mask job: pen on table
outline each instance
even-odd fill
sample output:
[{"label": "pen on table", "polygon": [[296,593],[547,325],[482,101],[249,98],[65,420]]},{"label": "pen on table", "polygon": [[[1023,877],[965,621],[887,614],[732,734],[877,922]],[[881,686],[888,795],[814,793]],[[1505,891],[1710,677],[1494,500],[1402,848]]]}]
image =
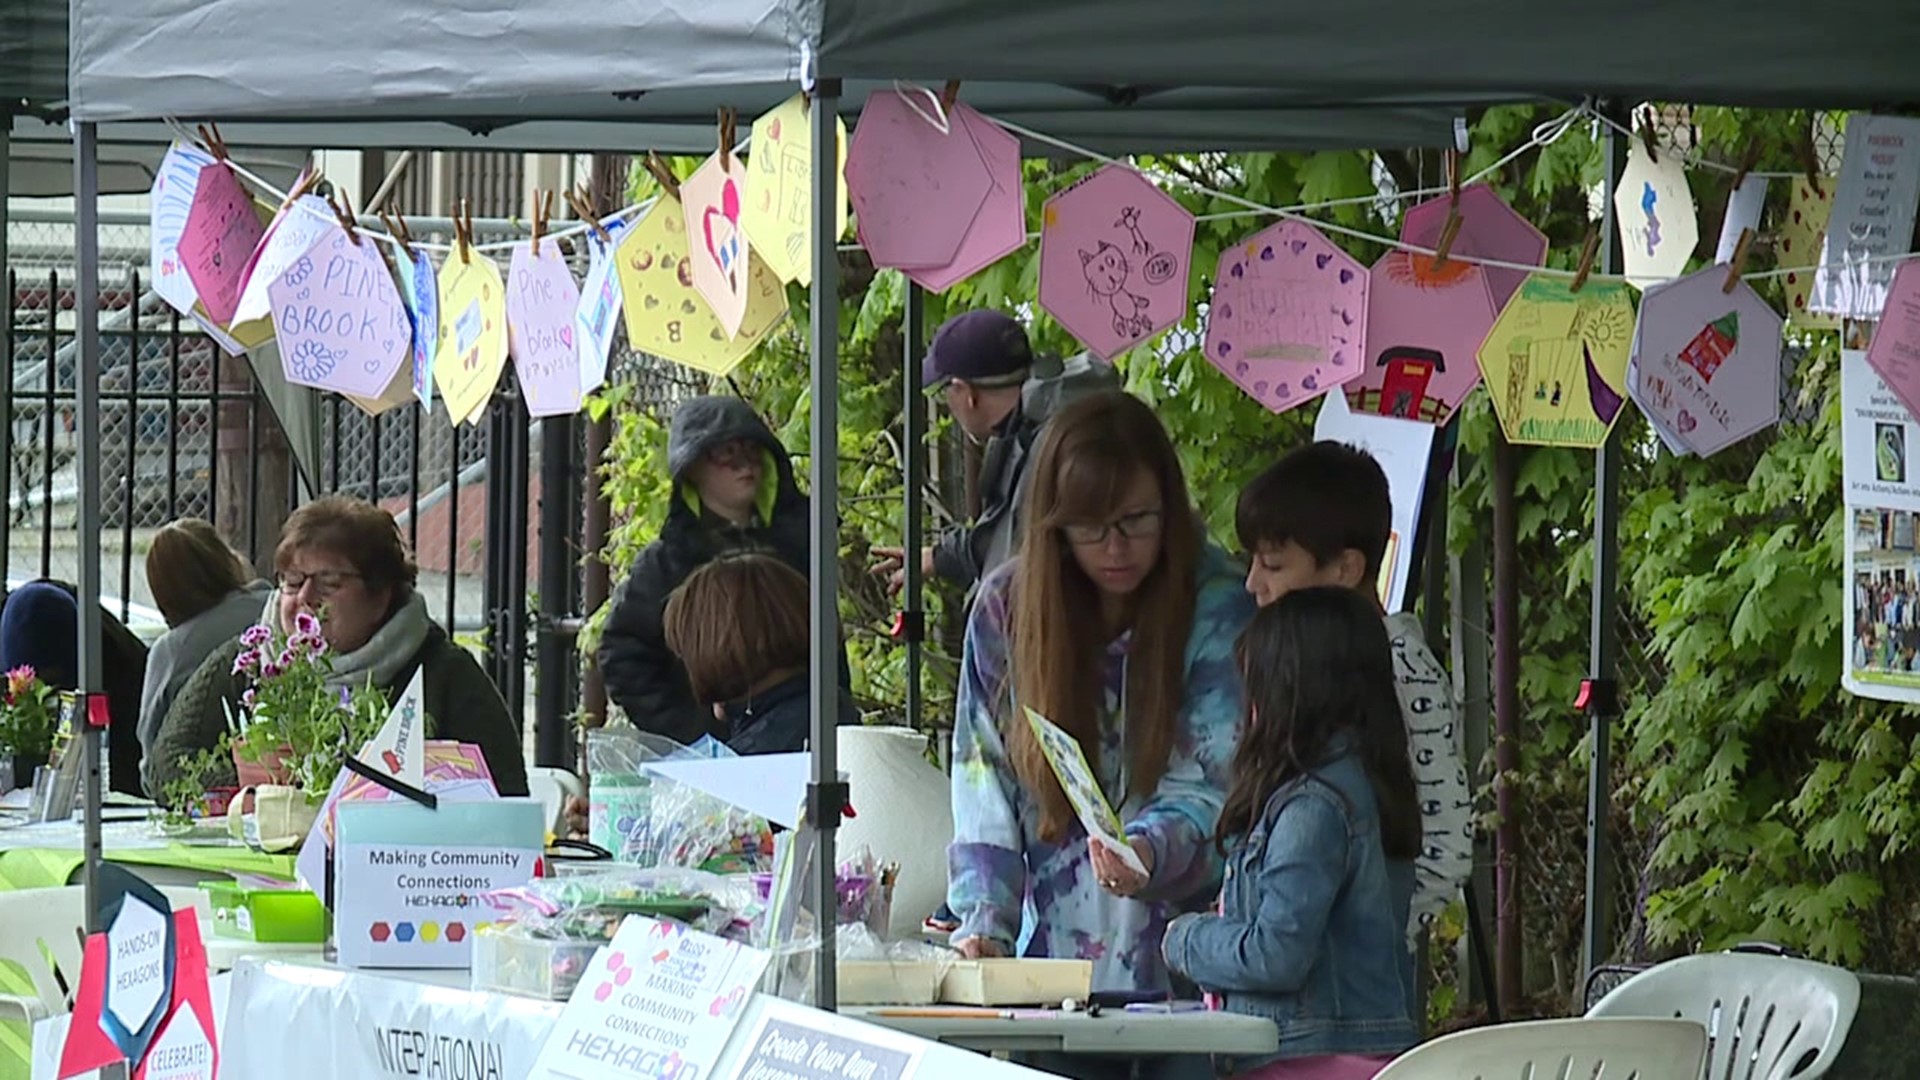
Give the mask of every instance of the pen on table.
[{"label": "pen on table", "polygon": [[874,1010],[870,1015],[881,1018],[916,1019],[1015,1019],[1018,1014],[1013,1010],[956,1007],[952,1008],[895,1008]]}]

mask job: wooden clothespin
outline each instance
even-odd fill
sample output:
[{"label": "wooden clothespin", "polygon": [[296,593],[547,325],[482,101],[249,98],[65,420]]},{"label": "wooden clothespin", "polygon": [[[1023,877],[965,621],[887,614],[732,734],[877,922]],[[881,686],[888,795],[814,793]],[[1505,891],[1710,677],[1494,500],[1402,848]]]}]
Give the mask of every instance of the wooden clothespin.
[{"label": "wooden clothespin", "polygon": [[471,260],[471,212],[469,200],[463,197],[454,216],[453,222],[455,233],[455,247],[463,264],[469,264]]},{"label": "wooden clothespin", "polygon": [[276,216],[284,213],[302,198],[313,191],[320,184],[322,177],[318,170],[309,166],[304,168],[296,182],[289,190],[276,212]]},{"label": "wooden clothespin", "polygon": [[380,219],[403,253],[412,258],[413,254],[410,235],[404,224],[404,219],[397,216],[390,216],[388,210],[384,208],[377,213]]},{"label": "wooden clothespin", "polygon": [[961,85],[961,79],[950,79],[945,84],[939,96],[939,103],[944,117],[950,114],[956,102]]},{"label": "wooden clothespin", "polygon": [[730,172],[730,163],[736,143],[736,113],[731,107],[722,106],[719,112],[719,160],[723,172]]},{"label": "wooden clothespin", "polygon": [[229,150],[218,130],[217,124],[204,124],[197,126],[201,141],[206,149],[220,162],[226,162],[229,158]]},{"label": "wooden clothespin", "polygon": [[361,241],[357,229],[357,223],[348,197],[337,191],[328,196],[328,203],[333,210],[342,228],[357,247]]},{"label": "wooden clothespin", "polygon": [[1731,257],[1723,287],[1723,293],[1731,294],[1741,279],[1755,234],[1752,228],[1744,228]]},{"label": "wooden clothespin", "polygon": [[644,160],[644,166],[662,188],[663,193],[677,200],[680,196],[680,187],[679,182],[668,165],[656,152],[649,150]]},{"label": "wooden clothespin", "polygon": [[1461,163],[1458,151],[1449,149],[1445,158],[1450,200],[1448,214],[1436,247],[1432,265],[1435,271],[1445,266],[1462,224],[1462,218],[1459,211],[1461,175]]},{"label": "wooden clothespin", "polygon": [[530,227],[531,231],[530,250],[535,257],[539,256],[541,238],[545,230],[545,221],[543,213],[547,203],[548,192],[536,187],[530,195]]},{"label": "wooden clothespin", "polygon": [[1807,183],[1816,198],[1824,198],[1824,193],[1819,180],[1819,164],[1810,123],[1800,146],[1800,153]]},{"label": "wooden clothespin", "polygon": [[1733,182],[1733,190],[1737,191],[1744,183],[1758,162],[1760,151],[1760,146],[1757,140],[1750,139],[1742,156],[1738,171]]},{"label": "wooden clothespin", "polygon": [[563,193],[568,204],[579,219],[586,223],[594,236],[604,245],[611,245],[612,237],[593,210],[585,197],[570,189]]},{"label": "wooden clothespin", "polygon": [[1644,125],[1641,130],[1643,142],[1650,163],[1657,164],[1659,159],[1655,143],[1655,136],[1654,131],[1656,115],[1652,106],[1648,106],[1645,114]]},{"label": "wooden clothespin", "polygon": [[1586,236],[1574,279],[1569,286],[1569,292],[1577,293],[1584,287],[1590,275],[1597,255],[1600,237],[1598,229],[1591,226]]}]

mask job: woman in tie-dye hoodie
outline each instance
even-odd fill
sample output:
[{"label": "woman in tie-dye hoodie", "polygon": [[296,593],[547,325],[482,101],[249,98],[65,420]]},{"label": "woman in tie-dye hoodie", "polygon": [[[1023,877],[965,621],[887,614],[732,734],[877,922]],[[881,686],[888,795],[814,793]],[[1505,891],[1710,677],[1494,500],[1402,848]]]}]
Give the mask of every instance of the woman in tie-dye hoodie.
[{"label": "woman in tie-dye hoodie", "polygon": [[[1224,555],[1206,540],[1169,437],[1149,406],[1123,393],[1083,398],[1051,420],[1029,479],[1020,555],[986,578],[968,624],[958,695],[952,777],[955,840],[950,852],[950,905],[962,924],[952,938],[964,955],[1076,958],[1094,961],[1094,990],[1164,992],[1170,987],[1159,944],[1170,917],[1210,901],[1220,870],[1209,842],[1224,800],[1242,695],[1232,649],[1254,606]],[[1087,836],[1024,717],[1028,705],[1078,740],[1146,873],[1144,878]]]}]

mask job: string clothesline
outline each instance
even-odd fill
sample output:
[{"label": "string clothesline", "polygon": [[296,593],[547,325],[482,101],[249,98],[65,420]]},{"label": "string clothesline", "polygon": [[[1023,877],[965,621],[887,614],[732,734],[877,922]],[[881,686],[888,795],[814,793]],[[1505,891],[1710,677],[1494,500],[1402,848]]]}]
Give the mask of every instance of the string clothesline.
[{"label": "string clothesline", "polygon": [[[1350,197],[1277,207],[1212,187],[1183,174],[1155,172],[1156,179],[1242,208],[1238,210],[1196,216],[1201,221],[1262,217],[1299,221],[1324,231],[1416,255],[1438,256],[1438,249],[1308,216],[1313,212],[1345,207],[1432,198],[1451,193],[1452,187],[1427,188]],[[1607,125],[1630,138],[1634,132],[1583,102],[1536,126],[1525,143],[1461,182],[1463,187],[1494,175],[1528,152],[1553,144],[1582,118]],[[984,118],[1011,134],[1096,162],[1135,168],[1131,163],[1061,138],[983,113]],[[623,207],[594,222],[581,221],[543,234],[554,241],[591,234],[598,223],[631,220],[653,208],[658,195]],[[937,128],[946,128],[945,109],[937,94],[922,87],[896,82],[895,89],[915,112]],[[1567,278],[1581,277],[1581,270],[1553,268],[1450,251],[1448,259],[1478,266]],[[229,158],[227,162],[234,172],[264,193],[300,212],[331,221],[334,215],[298,201],[288,202],[287,193]],[[398,250],[413,248],[451,255],[459,245],[416,241],[406,243],[384,230],[364,223],[357,230],[359,234]],[[1755,282],[1824,269],[1824,263],[1741,273],[1741,280]],[[1917,258],[1920,252],[1855,257],[1832,265],[1838,270]],[[519,238],[465,246],[470,253],[509,251],[521,242]],[[1735,168],[1685,153],[1679,155],[1685,166],[1739,173]],[[181,139],[204,147],[204,141],[174,118],[166,123]],[[1587,281],[1627,282],[1626,274],[1587,272]],[[1792,178],[1802,172],[1767,172],[1755,170],[1746,175],[1767,178]],[[924,94],[937,112],[930,116],[912,97]],[[748,148],[751,136],[741,138],[733,149],[736,154]],[[860,250],[859,244],[846,244],[838,250]]]}]

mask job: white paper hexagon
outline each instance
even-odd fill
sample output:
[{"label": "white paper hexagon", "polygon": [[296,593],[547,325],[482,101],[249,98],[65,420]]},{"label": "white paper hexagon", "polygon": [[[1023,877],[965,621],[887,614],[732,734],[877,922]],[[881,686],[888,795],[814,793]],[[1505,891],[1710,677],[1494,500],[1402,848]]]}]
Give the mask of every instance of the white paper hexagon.
[{"label": "white paper hexagon", "polygon": [[128,1032],[139,1032],[153,1019],[171,988],[165,963],[168,947],[168,924],[166,916],[132,894],[127,894],[108,931],[107,982],[103,1007]]},{"label": "white paper hexagon", "polygon": [[1778,422],[1780,403],[1781,317],[1743,281],[1729,293],[1724,290],[1727,268],[1715,265],[1645,294],[1636,330],[1635,378],[1629,380],[1629,394],[1654,424],[1697,455],[1708,456]]},{"label": "white paper hexagon", "polygon": [[1368,271],[1309,224],[1290,219],[1270,227],[1221,253],[1210,299],[1204,348],[1208,360],[1250,395],[1276,413],[1292,408],[1359,377],[1365,366],[1364,342],[1368,296]]},{"label": "white paper hexagon", "polygon": [[1043,209],[1038,294],[1038,303],[1099,358],[1106,359],[1146,342],[1186,317],[1195,217],[1135,169],[1111,163],[1050,198]]},{"label": "white paper hexagon", "polygon": [[930,98],[910,104],[905,95],[916,91],[887,89],[872,92],[863,108],[849,146],[845,175],[849,198],[855,211],[860,241],[876,266],[905,269],[942,267],[952,263],[991,190],[992,178],[976,143],[964,128],[934,123],[937,102]]},{"label": "white paper hexagon", "polygon": [[1624,270],[1628,283],[1639,289],[1681,276],[1699,240],[1697,214],[1682,159],[1674,152],[1661,153],[1655,162],[1638,139],[1629,150],[1628,162],[1613,196],[1624,256]]}]

